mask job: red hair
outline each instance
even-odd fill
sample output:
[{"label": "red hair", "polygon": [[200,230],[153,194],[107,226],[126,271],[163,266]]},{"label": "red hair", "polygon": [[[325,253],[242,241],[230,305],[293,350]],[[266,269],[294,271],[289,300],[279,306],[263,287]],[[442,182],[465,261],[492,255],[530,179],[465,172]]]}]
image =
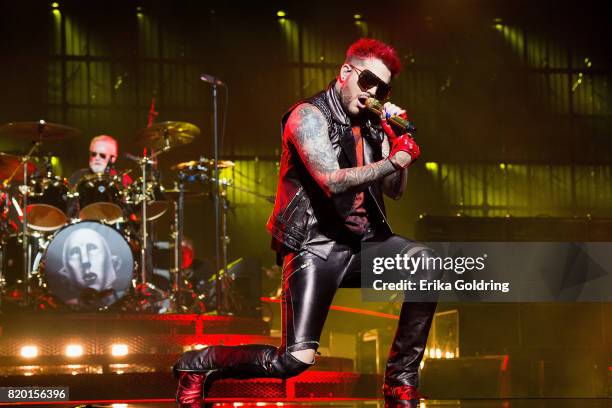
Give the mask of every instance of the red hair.
[{"label": "red hair", "polygon": [[401,63],[394,48],[378,40],[367,38],[361,38],[350,46],[347,51],[346,56],[347,61],[353,58],[365,59],[368,58],[376,58],[381,60],[389,70],[393,78],[395,76],[401,71]]}]

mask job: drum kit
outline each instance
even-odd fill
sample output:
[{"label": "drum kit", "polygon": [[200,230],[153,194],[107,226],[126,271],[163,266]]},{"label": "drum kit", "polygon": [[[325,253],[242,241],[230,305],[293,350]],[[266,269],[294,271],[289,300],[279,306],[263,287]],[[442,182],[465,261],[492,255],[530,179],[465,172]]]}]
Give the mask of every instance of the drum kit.
[{"label": "drum kit", "polygon": [[[183,240],[183,217],[185,196],[191,194],[185,187],[188,182],[199,181],[210,190],[216,190],[222,202],[226,203],[228,181],[214,183],[214,168],[233,168],[232,161],[217,161],[203,158],[171,166],[179,178],[174,187],[166,190],[161,184],[156,162],[162,154],[178,146],[193,142],[201,132],[194,124],[172,121],[153,124],[138,133],[139,142],[146,147],[142,156],[124,155],[138,165],[140,174],[132,183],[126,172],[119,172],[109,166],[103,173],[86,173],[73,183],[53,172],[53,157],[36,154],[43,144],[80,137],[80,131],[68,126],[41,121],[12,123],[0,127],[0,138],[33,143],[25,155],[0,154],[0,226],[0,310],[6,306],[45,309],[91,311],[101,310],[167,312],[189,311],[190,305],[186,299],[198,299],[181,273],[181,244]],[[167,291],[158,288],[152,281],[152,253],[151,224],[169,212],[173,212],[171,233],[174,264],[170,271],[172,281]],[[222,217],[224,239],[226,217]]]}]

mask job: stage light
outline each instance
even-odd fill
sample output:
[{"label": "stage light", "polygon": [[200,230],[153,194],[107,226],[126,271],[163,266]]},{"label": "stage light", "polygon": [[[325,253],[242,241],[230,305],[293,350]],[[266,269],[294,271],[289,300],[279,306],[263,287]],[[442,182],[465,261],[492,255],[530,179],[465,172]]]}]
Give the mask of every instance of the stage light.
[{"label": "stage light", "polygon": [[276,15],[278,16],[276,17],[283,18],[287,16],[285,15],[287,15],[285,11],[281,10],[280,10],[278,11],[277,11]]},{"label": "stage light", "polygon": [[67,344],[65,351],[65,355],[68,357],[79,357],[83,355],[83,349],[82,345],[76,344],[69,344],[68,346]]},{"label": "stage light", "polygon": [[28,345],[21,347],[20,354],[23,358],[28,358],[28,359],[37,357],[38,355],[38,347],[33,345]]},{"label": "stage light", "polygon": [[431,358],[435,358],[435,349],[433,348],[432,347],[429,351],[429,357]]},{"label": "stage light", "polygon": [[426,162],[425,165],[426,169],[433,172],[437,172],[439,167],[438,168],[438,163],[434,162]]},{"label": "stage light", "polygon": [[59,7],[59,3],[57,2],[53,2],[51,5],[52,8],[54,9],[58,9]]},{"label": "stage light", "polygon": [[360,20],[362,19],[362,15],[360,14],[354,14],[353,17],[354,20]]},{"label": "stage light", "polygon": [[113,344],[111,347],[111,354],[116,357],[125,356],[128,354],[128,346],[125,344]]},{"label": "stage light", "polygon": [[435,356],[437,359],[441,359],[442,357],[442,353],[441,349],[437,348],[435,351]]},{"label": "stage light", "polygon": [[500,163],[499,166],[500,170],[505,170],[506,168],[506,167],[505,163]]}]

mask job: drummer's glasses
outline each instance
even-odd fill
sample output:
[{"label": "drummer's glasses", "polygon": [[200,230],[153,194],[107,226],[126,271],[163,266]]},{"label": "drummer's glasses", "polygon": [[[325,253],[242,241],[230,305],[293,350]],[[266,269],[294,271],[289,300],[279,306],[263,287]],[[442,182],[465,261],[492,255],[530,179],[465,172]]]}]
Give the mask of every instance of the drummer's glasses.
[{"label": "drummer's glasses", "polygon": [[107,158],[107,154],[103,153],[96,152],[92,151],[90,151],[90,156],[91,158],[95,158],[97,156],[104,160]]},{"label": "drummer's glasses", "polygon": [[391,86],[382,80],[377,76],[369,70],[365,69],[362,70],[351,64],[347,64],[357,72],[358,76],[357,84],[361,90],[365,92],[371,88],[376,87],[375,97],[380,101],[384,101],[390,96],[391,90]]}]

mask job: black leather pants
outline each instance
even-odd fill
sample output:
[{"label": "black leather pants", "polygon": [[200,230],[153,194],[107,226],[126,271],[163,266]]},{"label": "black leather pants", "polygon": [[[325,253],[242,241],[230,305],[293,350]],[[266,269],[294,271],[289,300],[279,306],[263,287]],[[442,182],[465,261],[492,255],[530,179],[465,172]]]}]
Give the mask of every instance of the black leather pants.
[{"label": "black leather pants", "polygon": [[[278,349],[267,346],[212,346],[203,350],[186,353],[175,365],[175,371],[202,371],[232,366],[236,370],[228,376],[242,377],[247,376],[287,378],[298,374],[311,366],[292,357],[291,352],[319,347],[320,336],[334,296],[339,287],[361,287],[359,246],[337,244],[326,261],[304,250],[300,252],[292,252],[284,256],[282,283],[282,344]],[[422,359],[435,309],[437,303],[403,303],[398,326],[388,359],[384,381],[391,385],[407,385],[418,386],[418,369]],[[418,243],[394,235],[376,243],[385,246],[386,251],[400,253],[408,251],[413,255],[430,254],[430,250]]]},{"label": "black leather pants", "polygon": [[[359,249],[354,246],[337,244],[326,261],[306,251],[285,255],[283,267],[283,329],[284,343],[289,351],[293,351],[311,348],[316,349],[319,345],[320,335],[335,293],[339,287],[361,287],[361,266]],[[390,385],[407,385],[418,386],[418,369],[424,353],[428,335],[437,304],[433,302],[411,302],[406,298],[401,310],[398,326],[386,364],[385,382]],[[421,244],[396,235],[379,241],[374,245],[383,245],[386,253],[409,253],[415,256],[432,256],[431,250]],[[438,272],[427,272],[429,279],[433,279]]]}]

